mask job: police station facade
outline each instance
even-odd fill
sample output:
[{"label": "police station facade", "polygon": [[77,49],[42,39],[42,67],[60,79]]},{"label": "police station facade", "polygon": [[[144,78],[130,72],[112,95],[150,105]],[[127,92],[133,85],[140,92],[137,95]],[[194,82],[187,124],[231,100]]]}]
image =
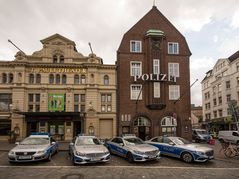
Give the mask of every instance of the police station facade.
[{"label": "police station facade", "polygon": [[31,55],[27,55],[22,52],[18,52],[13,61],[0,61],[0,124],[1,132],[0,139],[6,139],[11,131],[18,130],[18,139],[26,137],[32,132],[49,132],[59,140],[70,140],[76,135],[82,133],[94,135],[103,138],[108,138],[116,136],[116,106],[115,65],[104,65],[102,59],[93,54],[88,56],[84,56],[76,50],[76,47],[74,42],[58,34],[56,34],[42,40],[43,48],[39,51],[35,52]]},{"label": "police station facade", "polygon": [[123,38],[117,52],[117,103],[118,125],[119,135],[126,133],[134,133],[142,139],[146,139],[160,135],[173,135],[180,136],[191,139],[190,102],[190,81],[189,58],[191,54],[186,41],[182,34],[168,21],[158,9],[154,6],[149,12],[124,34]]},{"label": "police station facade", "polygon": [[27,55],[22,52],[18,52],[13,61],[0,61],[0,139],[8,138],[8,133],[17,129],[19,139],[27,136],[32,132],[49,132],[60,140],[70,140],[79,133],[92,134],[102,138],[109,138],[127,133],[133,133],[144,140],[151,137],[164,134],[181,136],[191,139],[190,104],[190,82],[189,59],[191,54],[185,39],[182,35],[161,13],[155,6],[124,35],[117,52],[117,60],[116,65],[104,65],[102,59],[93,54],[85,56],[78,52],[74,42],[58,34],[53,35],[41,41],[43,48],[31,55]]}]

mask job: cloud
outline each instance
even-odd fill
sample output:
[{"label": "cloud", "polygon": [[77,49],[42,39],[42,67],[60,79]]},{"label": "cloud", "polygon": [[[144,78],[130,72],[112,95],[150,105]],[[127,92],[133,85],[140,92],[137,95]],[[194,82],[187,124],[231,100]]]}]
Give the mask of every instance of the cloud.
[{"label": "cloud", "polygon": [[232,18],[231,25],[233,28],[238,28],[239,26],[239,11],[235,12]]}]

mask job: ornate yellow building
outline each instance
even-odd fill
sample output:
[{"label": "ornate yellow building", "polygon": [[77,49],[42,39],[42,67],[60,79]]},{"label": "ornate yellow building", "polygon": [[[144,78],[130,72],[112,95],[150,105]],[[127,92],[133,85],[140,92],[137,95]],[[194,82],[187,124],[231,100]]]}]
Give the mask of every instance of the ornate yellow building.
[{"label": "ornate yellow building", "polygon": [[102,59],[93,54],[85,56],[78,52],[74,42],[58,34],[56,34],[42,40],[43,48],[39,51],[35,52],[31,55],[27,55],[20,51],[15,56],[14,61],[0,61],[0,139],[5,139],[9,138],[10,133],[16,131],[19,140],[27,136],[32,132],[49,132],[60,140],[70,140],[76,135],[80,133],[93,134],[101,138],[108,138],[116,136],[116,65],[104,65]]}]

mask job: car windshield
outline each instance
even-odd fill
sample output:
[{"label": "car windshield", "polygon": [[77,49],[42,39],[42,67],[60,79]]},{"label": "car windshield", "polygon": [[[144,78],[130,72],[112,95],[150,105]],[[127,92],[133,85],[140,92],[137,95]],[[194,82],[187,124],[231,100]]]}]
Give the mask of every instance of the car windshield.
[{"label": "car windshield", "polygon": [[124,139],[127,146],[128,145],[137,145],[144,144],[144,142],[139,138],[126,138]]},{"label": "car windshield", "polygon": [[187,139],[179,138],[171,138],[172,141],[177,145],[189,144],[192,142],[185,140]]},{"label": "car windshield", "polygon": [[25,139],[19,144],[24,145],[45,145],[49,144],[49,139],[47,138],[27,138]]},{"label": "car windshield", "polygon": [[207,135],[209,133],[207,131],[203,130],[197,130],[197,133],[200,134]]},{"label": "car windshield", "polygon": [[81,137],[83,138],[78,138],[76,145],[78,146],[81,145],[100,145],[101,144],[99,140],[96,138],[94,138],[90,137],[92,138],[88,137]]}]

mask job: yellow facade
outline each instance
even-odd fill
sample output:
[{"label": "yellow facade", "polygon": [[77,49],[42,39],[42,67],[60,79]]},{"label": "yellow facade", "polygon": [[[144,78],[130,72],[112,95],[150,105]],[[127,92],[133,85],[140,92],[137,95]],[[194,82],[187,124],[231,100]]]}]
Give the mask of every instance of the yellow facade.
[{"label": "yellow facade", "polygon": [[[18,52],[13,61],[0,61],[0,124],[6,131],[0,135],[0,139],[5,139],[9,138],[9,130],[7,126],[11,125],[10,131],[13,131],[16,126],[21,129],[17,139],[21,139],[33,132],[51,132],[58,137],[60,136],[62,140],[70,140],[79,133],[93,134],[100,138],[110,138],[116,136],[116,69],[115,65],[104,65],[102,59],[93,54],[88,56],[84,56],[76,50],[74,42],[58,34],[55,34],[41,41],[43,48],[39,51],[35,52],[31,55],[27,55],[22,52]],[[62,101],[59,100],[49,101],[53,98],[61,98]]]}]

